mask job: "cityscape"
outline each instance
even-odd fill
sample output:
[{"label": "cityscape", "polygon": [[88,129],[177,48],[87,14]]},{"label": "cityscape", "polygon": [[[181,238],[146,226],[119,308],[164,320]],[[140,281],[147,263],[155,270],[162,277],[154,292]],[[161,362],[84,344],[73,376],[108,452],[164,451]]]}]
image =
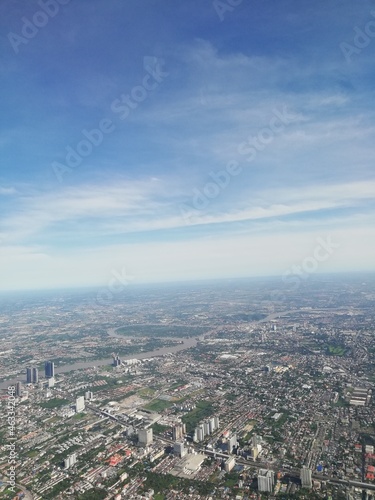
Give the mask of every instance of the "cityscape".
[{"label": "cityscape", "polygon": [[0,500],[375,500],[375,98],[375,0],[16,0],[0,0]]},{"label": "cityscape", "polygon": [[[3,300],[1,311],[1,439],[9,445],[9,397],[13,398],[17,480],[16,492],[29,499],[136,499],[305,498],[370,499],[375,497],[375,404],[373,396],[375,377],[375,349],[373,344],[375,285],[375,275],[315,275],[295,289],[273,278],[210,281],[129,287],[105,307],[95,303],[95,290],[41,292],[32,296],[15,292]],[[15,495],[10,485],[7,445],[1,447],[1,498],[12,499]]]}]

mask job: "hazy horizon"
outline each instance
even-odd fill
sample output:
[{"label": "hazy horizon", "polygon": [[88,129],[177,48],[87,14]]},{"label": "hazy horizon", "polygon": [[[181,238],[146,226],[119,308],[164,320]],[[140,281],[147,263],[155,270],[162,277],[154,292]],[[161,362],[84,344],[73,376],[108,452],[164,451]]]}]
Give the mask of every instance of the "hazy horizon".
[{"label": "hazy horizon", "polygon": [[[183,286],[211,284],[226,284],[249,281],[274,283],[282,288],[288,289],[288,282],[283,281],[282,277],[278,275],[256,275],[252,276],[240,276],[234,277],[182,280],[171,281],[137,282],[132,282],[122,288],[118,293],[123,294],[130,287],[148,288],[175,286]],[[102,282],[94,285],[52,288],[32,288],[4,289],[0,288],[0,298],[7,293],[33,293],[76,292],[97,292],[98,289],[105,288],[108,283]],[[301,284],[314,280],[318,282],[326,279],[331,280],[352,279],[359,278],[357,279],[375,278],[375,271],[371,270],[363,271],[341,271],[326,273],[315,273],[300,279]]]}]

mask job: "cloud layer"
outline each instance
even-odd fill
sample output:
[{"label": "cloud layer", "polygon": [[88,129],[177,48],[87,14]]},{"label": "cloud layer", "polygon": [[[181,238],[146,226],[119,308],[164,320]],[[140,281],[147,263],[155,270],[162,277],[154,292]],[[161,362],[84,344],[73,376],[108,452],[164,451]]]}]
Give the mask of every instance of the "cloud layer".
[{"label": "cloud layer", "polygon": [[[126,267],[138,282],[258,275],[278,275],[310,254],[318,237],[330,235],[340,241],[340,248],[318,271],[374,270],[372,252],[374,241],[374,132],[372,39],[348,60],[342,49],[342,42],[355,44],[355,26],[364,27],[371,18],[371,2],[333,2],[329,5],[319,0],[310,9],[295,0],[271,6],[260,1],[238,5],[220,18],[211,3],[193,1],[187,6],[174,3],[167,11],[142,0],[133,5],[97,1],[67,5],[15,53],[11,44],[3,44],[0,71],[5,83],[3,88],[0,190],[0,289],[8,289],[101,284],[110,278],[111,269]],[[6,1],[0,8],[2,34],[21,33],[23,15],[32,20],[37,5]],[[73,169],[66,160],[67,150],[83,151],[80,142],[88,139],[82,131],[97,130],[104,119],[113,125]],[[124,118],[113,109],[115,99],[125,102],[128,110]],[[69,166],[59,179],[52,168],[55,161]]]}]

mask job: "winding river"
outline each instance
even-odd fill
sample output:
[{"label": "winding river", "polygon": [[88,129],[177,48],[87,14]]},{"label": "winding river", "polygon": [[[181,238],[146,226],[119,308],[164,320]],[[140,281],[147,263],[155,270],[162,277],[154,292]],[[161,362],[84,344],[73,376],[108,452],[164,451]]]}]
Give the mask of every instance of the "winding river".
[{"label": "winding river", "polygon": [[[164,347],[151,351],[135,353],[127,356],[121,356],[121,360],[136,359],[145,359],[165,355],[169,353],[176,353],[196,346],[198,341],[196,337],[183,338],[169,337],[157,337],[163,340],[177,340],[183,342],[174,346]],[[112,358],[102,358],[100,359],[92,359],[89,361],[82,361],[71,364],[59,366],[55,366],[55,374],[66,373],[71,371],[93,367],[98,367],[112,364]],[[23,375],[21,377],[10,379],[0,383],[0,389],[6,389],[10,386],[15,385],[21,378],[25,379]],[[115,328],[111,328],[106,331],[110,337],[120,338],[124,338],[124,335],[118,334]],[[198,338],[203,340],[203,335]]]},{"label": "winding river", "polygon": [[[202,340],[204,336],[213,332],[215,330],[211,330],[211,332],[207,332],[203,335],[186,338],[168,337],[157,337],[166,340],[178,340],[183,342],[174,346],[161,348],[151,351],[135,353],[128,356],[121,356],[121,360],[134,359],[145,359],[158,356],[162,356],[171,353],[176,353],[196,346],[198,341],[197,339]],[[108,365],[112,364],[112,358],[105,358],[100,359],[92,359],[89,361],[83,361],[54,368],[56,374],[69,372],[75,370],[83,369]],[[298,309],[289,311],[274,313],[270,314],[264,318],[254,322],[257,323],[263,323],[288,314],[294,312],[298,312]],[[22,377],[17,377],[0,383],[0,389],[6,389],[11,385],[15,385],[16,383]],[[109,337],[120,338],[124,338],[124,335],[117,333],[118,328],[110,328],[106,330]]]}]

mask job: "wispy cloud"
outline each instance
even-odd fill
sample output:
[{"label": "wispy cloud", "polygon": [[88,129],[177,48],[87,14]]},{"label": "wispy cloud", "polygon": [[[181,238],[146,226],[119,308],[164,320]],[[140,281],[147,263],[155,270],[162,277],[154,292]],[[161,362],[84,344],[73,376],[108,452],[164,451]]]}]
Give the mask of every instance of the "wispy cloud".
[{"label": "wispy cloud", "polygon": [[[90,4],[71,2],[26,45],[16,63],[11,47],[2,47],[0,73],[4,76],[0,149],[3,165],[0,183],[0,251],[9,268],[1,267],[0,280],[10,280],[12,272],[20,284],[37,280],[38,273],[62,283],[75,282],[75,274],[80,275],[82,284],[92,282],[91,274],[126,256],[142,276],[142,264],[152,278],[197,277],[201,273],[229,275],[267,270],[267,258],[275,271],[282,270],[289,247],[301,248],[322,231],[337,233],[347,245],[340,254],[340,266],[353,266],[352,257],[356,251],[371,268],[368,250],[352,239],[364,234],[372,242],[375,182],[373,172],[375,124],[371,48],[361,51],[348,66],[339,43],[352,40],[355,26],[365,26],[370,18],[371,0],[363,0],[361,6],[318,0],[311,7],[294,0],[285,4],[243,3],[221,24],[211,3],[194,0],[188,6],[178,1],[168,11],[140,0],[136,3],[92,0]],[[169,78],[123,121],[111,111],[111,103],[142,82],[144,57],[163,59]],[[50,163],[64,161],[67,144],[74,149],[82,138],[82,130],[96,128],[102,118],[112,118],[116,129],[58,184],[54,178]],[[269,142],[260,147],[253,162],[241,152],[241,144],[249,143],[268,127],[276,109],[285,109],[296,118]],[[212,179],[212,173],[221,172],[234,160],[242,170],[199,211],[191,201]],[[0,5],[2,33],[21,29],[22,16],[33,16],[33,6],[7,0]],[[181,211],[181,205],[193,212],[188,224]],[[236,262],[236,246],[243,245]],[[145,264],[148,258],[157,269]],[[81,255],[84,246],[86,261]]]},{"label": "wispy cloud", "polygon": [[0,195],[12,195],[16,193],[16,189],[13,187],[4,187],[0,186]]},{"label": "wispy cloud", "polygon": [[[74,237],[78,244],[80,239],[84,241],[86,236],[109,236],[139,232],[150,232],[183,228],[186,229],[186,224],[179,209],[186,193],[177,183],[153,178],[149,180],[120,182],[99,186],[89,185],[64,189],[58,195],[47,193],[20,197],[14,212],[2,220],[1,226],[3,237],[10,243],[16,241],[20,242],[31,237],[44,239],[47,234],[66,234],[68,238]],[[195,226],[204,226],[270,219],[274,218],[290,220],[290,216],[299,216],[303,214],[353,207],[357,209],[370,210],[366,202],[373,199],[375,188],[375,181],[329,185],[318,185],[301,188],[259,190],[254,198],[244,194],[226,211],[209,208],[201,211],[192,209],[190,225]]]}]

